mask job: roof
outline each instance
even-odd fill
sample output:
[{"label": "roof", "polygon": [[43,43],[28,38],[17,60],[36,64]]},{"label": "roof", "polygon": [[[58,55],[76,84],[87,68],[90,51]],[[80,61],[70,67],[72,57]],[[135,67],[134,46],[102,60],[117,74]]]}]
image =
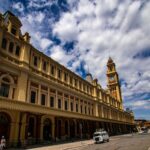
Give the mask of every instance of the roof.
[{"label": "roof", "polygon": [[114,63],[111,57],[109,57],[107,64]]},{"label": "roof", "polygon": [[8,19],[10,17],[11,18],[12,16],[13,20],[15,19],[16,22],[17,20],[17,22],[21,27],[22,25],[22,24],[18,17],[14,15],[11,11],[6,11],[3,15],[3,16],[5,20],[8,16]]}]

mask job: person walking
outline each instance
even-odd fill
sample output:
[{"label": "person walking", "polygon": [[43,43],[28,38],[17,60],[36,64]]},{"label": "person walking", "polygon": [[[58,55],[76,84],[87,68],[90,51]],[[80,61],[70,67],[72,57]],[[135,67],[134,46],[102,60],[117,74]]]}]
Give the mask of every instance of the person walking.
[{"label": "person walking", "polygon": [[0,142],[1,146],[0,146],[2,150],[6,148],[6,140],[4,136],[3,135]]}]

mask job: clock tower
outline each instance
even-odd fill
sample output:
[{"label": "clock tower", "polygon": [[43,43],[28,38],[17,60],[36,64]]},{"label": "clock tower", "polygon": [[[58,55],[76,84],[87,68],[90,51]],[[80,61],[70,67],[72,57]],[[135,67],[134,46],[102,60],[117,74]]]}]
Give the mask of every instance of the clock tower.
[{"label": "clock tower", "polygon": [[114,97],[116,100],[117,98],[117,101],[121,103],[122,106],[122,98],[120,85],[119,80],[118,73],[116,71],[115,63],[113,61],[111,57],[109,57],[107,64],[107,77],[108,89],[109,91],[113,98]]}]

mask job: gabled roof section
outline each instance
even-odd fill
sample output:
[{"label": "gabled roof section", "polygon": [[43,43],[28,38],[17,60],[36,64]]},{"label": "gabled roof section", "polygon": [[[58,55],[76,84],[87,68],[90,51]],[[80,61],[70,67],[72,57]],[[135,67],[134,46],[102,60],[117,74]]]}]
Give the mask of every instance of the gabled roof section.
[{"label": "gabled roof section", "polygon": [[8,19],[14,22],[16,22],[19,27],[23,26],[22,25],[22,24],[18,17],[16,17],[11,11],[7,11],[3,14],[4,20],[8,20]]}]

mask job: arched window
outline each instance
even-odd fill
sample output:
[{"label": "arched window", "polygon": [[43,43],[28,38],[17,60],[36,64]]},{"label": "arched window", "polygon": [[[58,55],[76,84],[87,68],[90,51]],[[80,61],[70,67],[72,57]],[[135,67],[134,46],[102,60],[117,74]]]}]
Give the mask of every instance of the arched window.
[{"label": "arched window", "polygon": [[18,56],[20,55],[20,47],[18,46],[17,45],[15,54]]},{"label": "arched window", "polygon": [[2,79],[2,82],[0,86],[0,96],[7,97],[9,97],[10,83],[9,79],[5,77]]},{"label": "arched window", "polygon": [[7,45],[7,41],[4,37],[3,39],[2,42],[2,48],[5,49],[6,49]]},{"label": "arched window", "polygon": [[13,50],[14,45],[11,41],[9,47],[9,52],[11,52],[12,54]]}]

